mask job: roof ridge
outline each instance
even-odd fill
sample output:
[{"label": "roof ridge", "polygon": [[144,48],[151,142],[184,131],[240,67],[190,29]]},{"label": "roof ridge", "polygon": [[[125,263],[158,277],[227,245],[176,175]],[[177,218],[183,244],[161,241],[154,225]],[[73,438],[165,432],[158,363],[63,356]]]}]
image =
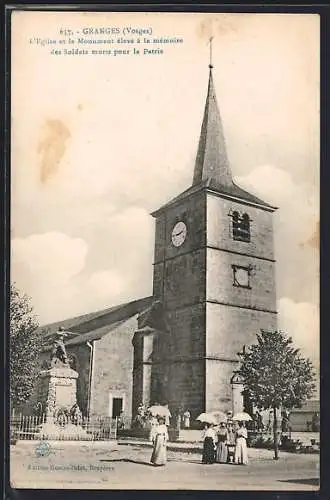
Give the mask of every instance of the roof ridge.
[{"label": "roof ridge", "polygon": [[[121,303],[111,307],[88,313],[83,315],[77,316],[56,322],[44,325],[39,326],[38,329],[41,330],[47,329],[52,330],[45,334],[46,338],[53,335],[57,328],[66,324],[66,329],[77,329],[78,326],[87,325],[95,321],[96,321],[102,317],[110,314],[114,314],[122,309],[126,308],[135,304],[136,304],[137,308],[140,303],[144,305],[144,303],[152,300],[153,296],[151,295],[130,301]],[[74,333],[80,333],[79,331]]]}]

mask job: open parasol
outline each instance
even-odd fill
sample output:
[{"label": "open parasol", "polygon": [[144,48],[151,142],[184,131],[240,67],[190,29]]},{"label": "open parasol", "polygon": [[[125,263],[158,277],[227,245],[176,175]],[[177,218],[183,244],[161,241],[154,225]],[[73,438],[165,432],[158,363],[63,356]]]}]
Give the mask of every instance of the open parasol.
[{"label": "open parasol", "polygon": [[245,422],[246,421],[251,421],[252,419],[252,418],[248,413],[244,412],[238,412],[240,413],[236,413],[232,418],[232,420]]},{"label": "open parasol", "polygon": [[148,407],[148,412],[153,416],[158,416],[162,417],[171,416],[171,414],[169,410],[166,406],[158,405],[154,405],[149,408]]},{"label": "open parasol", "polygon": [[204,423],[212,424],[217,425],[218,423],[216,416],[215,416],[211,413],[203,413],[199,415],[196,420],[200,421]]}]

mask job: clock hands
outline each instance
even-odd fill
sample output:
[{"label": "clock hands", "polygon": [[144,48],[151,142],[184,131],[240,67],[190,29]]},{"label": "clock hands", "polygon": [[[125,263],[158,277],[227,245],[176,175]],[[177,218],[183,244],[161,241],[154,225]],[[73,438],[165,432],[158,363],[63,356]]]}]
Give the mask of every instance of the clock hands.
[{"label": "clock hands", "polygon": [[172,231],[171,238],[172,236],[172,242],[175,247],[179,247],[184,241],[186,237],[187,232],[187,228],[183,222],[177,222],[174,227]]}]

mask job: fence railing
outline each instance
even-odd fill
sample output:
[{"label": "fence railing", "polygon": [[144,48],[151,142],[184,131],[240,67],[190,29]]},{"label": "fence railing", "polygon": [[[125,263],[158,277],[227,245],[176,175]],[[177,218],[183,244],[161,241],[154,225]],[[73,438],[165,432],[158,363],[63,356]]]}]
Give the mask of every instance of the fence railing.
[{"label": "fence railing", "polygon": [[117,435],[118,422],[116,418],[112,418],[104,416],[83,417],[77,421],[52,422],[50,427],[45,415],[35,416],[28,416],[19,414],[11,415],[10,426],[11,438],[15,440],[33,440],[48,439],[88,441],[104,441],[116,439]]}]

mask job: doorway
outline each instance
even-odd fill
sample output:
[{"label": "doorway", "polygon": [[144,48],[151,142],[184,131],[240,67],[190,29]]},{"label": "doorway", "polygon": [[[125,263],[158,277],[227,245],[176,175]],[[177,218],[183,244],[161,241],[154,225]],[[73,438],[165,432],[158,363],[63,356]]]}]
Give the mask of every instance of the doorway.
[{"label": "doorway", "polygon": [[115,397],[114,397],[112,401],[112,418],[115,418],[119,417],[123,409],[123,398]]},{"label": "doorway", "polygon": [[110,418],[115,418],[119,417],[121,412],[125,412],[125,405],[126,395],[124,391],[116,390],[112,390],[109,394],[109,405],[108,414]]}]

